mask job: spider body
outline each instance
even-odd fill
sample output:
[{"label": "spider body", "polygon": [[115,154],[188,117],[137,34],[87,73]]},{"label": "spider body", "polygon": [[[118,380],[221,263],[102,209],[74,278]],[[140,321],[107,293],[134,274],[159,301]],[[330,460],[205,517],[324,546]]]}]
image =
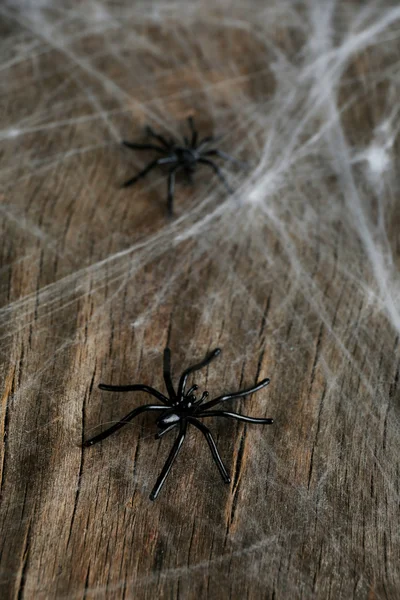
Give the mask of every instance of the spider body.
[{"label": "spider body", "polygon": [[154,132],[151,128],[147,127],[147,135],[158,143],[141,144],[123,141],[124,146],[134,150],[153,150],[162,156],[152,161],[141,171],[123,184],[123,187],[131,186],[144,177],[153,169],[158,166],[165,166],[169,167],[168,176],[168,184],[167,207],[169,215],[173,215],[173,205],[175,182],[175,176],[180,171],[185,172],[190,182],[199,163],[213,169],[230,194],[232,191],[221,169],[214,161],[212,157],[218,157],[231,162],[239,166],[244,166],[244,163],[225,153],[216,148],[211,148],[210,144],[217,140],[212,136],[206,137],[199,141],[193,118],[189,117],[188,121],[191,134],[190,139],[185,136],[182,144],[173,139],[168,139]]},{"label": "spider body", "polygon": [[157,419],[156,423],[160,430],[156,437],[161,437],[164,433],[164,429],[173,424],[177,424],[182,420],[187,419],[190,417],[194,417],[199,410],[204,399],[208,397],[208,392],[205,391],[200,399],[196,399],[196,396],[190,392],[199,388],[195,384],[189,391],[180,401],[177,399],[172,409],[167,410]]},{"label": "spider body", "polygon": [[254,418],[232,412],[210,409],[220,403],[251,394],[268,385],[270,379],[264,379],[251,388],[234,393],[223,395],[206,402],[209,393],[205,390],[199,399],[194,393],[198,390],[198,386],[194,385],[186,392],[187,379],[190,374],[203,368],[222,352],[217,348],[205,357],[203,361],[188,368],[182,373],[176,392],[172,382],[170,366],[170,351],[168,347],[164,351],[164,367],[163,371],[165,384],[168,392],[168,396],[146,385],[138,384],[123,386],[115,386],[100,384],[99,388],[103,390],[124,392],[131,391],[144,391],[161,401],[161,404],[151,404],[139,406],[110,428],[83,443],[85,447],[91,446],[105,439],[128,423],[141,413],[151,411],[160,413],[156,421],[158,431],[155,437],[159,439],[173,429],[179,428],[179,432],[162,471],[150,495],[150,500],[155,500],[159,494],[184,441],[188,425],[192,425],[202,432],[206,439],[215,462],[223,479],[227,484],[231,481],[217,449],[215,442],[210,430],[199,420],[206,417],[218,416],[244,422],[260,424],[272,424],[274,419],[266,418]]},{"label": "spider body", "polygon": [[174,146],[172,149],[176,162],[180,162],[183,169],[190,172],[194,172],[197,163],[201,156],[196,150],[180,146]]}]

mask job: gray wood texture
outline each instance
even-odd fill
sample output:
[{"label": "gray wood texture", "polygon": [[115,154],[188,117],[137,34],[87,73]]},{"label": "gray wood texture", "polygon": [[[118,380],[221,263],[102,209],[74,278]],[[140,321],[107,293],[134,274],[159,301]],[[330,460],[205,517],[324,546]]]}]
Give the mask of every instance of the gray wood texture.
[{"label": "gray wood texture", "polygon": [[[261,3],[153,4],[165,10],[158,19],[141,3],[61,3],[44,7],[6,3],[0,9],[0,190],[1,331],[0,472],[0,599],[151,598],[217,599],[395,599],[400,597],[399,482],[400,466],[398,284],[400,215],[396,174],[398,142],[389,147],[393,174],[378,192],[355,163],[349,182],[345,155],[329,156],[329,143],[339,149],[341,133],[348,149],[366,148],[398,97],[396,21],[382,30],[388,40],[384,49],[369,31],[373,44],[347,56],[336,100],[343,126],[309,153],[304,141],[333,122],[326,106],[315,107],[315,120],[301,131],[297,147],[306,151],[281,173],[281,181],[252,187],[251,178],[279,171],[263,145],[269,138],[281,164],[296,123],[305,115],[311,85],[295,79],[305,66],[310,2],[292,9],[288,3],[267,2],[267,9],[282,7],[268,30],[260,26]],[[174,378],[217,345],[224,354],[194,379],[214,396],[251,385],[263,377],[271,377],[270,387],[231,406],[242,413],[275,418],[274,426],[260,427],[213,419],[208,421],[233,482],[223,485],[201,432],[191,431],[159,499],[153,504],[147,498],[173,443],[174,433],[156,442],[153,416],[143,416],[98,446],[82,450],[82,441],[147,401],[145,394],[111,394],[98,390],[98,383],[146,383],[165,392],[162,376],[162,350],[170,345]],[[194,114],[202,134],[223,133],[220,147],[252,162],[249,174],[227,167],[231,183],[240,191],[233,200],[206,170],[198,170],[193,188],[179,177],[176,187],[176,219],[166,217],[166,178],[160,170],[133,189],[121,190],[120,185],[152,157],[121,148],[120,139],[144,141],[144,124],[149,123],[166,134],[183,132],[188,114]],[[338,44],[357,11],[354,4],[338,3],[335,36]],[[350,206],[353,181],[363,201],[362,213],[374,247],[370,253],[358,218]],[[244,201],[276,184],[263,209]],[[386,271],[379,261],[379,248],[389,249],[394,263]],[[293,89],[298,96],[289,111],[278,113]],[[384,223],[386,245],[379,246],[380,218]],[[379,23],[386,13],[381,5],[381,14],[373,13],[372,23]],[[273,48],[288,60],[287,72]],[[260,166],[257,161],[264,150],[268,159]],[[279,82],[276,69],[287,78]]]}]

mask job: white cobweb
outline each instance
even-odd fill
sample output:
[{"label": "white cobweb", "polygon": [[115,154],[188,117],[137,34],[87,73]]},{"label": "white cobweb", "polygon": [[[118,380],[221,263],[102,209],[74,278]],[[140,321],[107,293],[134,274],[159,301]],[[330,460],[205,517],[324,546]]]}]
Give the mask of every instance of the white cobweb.
[{"label": "white cobweb", "polygon": [[[200,530],[215,527],[215,554],[193,564],[184,556],[153,574],[145,567],[134,576],[113,576],[107,586],[94,576],[88,583],[93,594],[144,589],[158,583],[198,586],[205,573],[214,581],[214,593],[252,581],[276,597],[329,596],[326,583],[334,572],[336,597],[363,597],[373,587],[378,597],[394,597],[398,576],[399,541],[394,529],[399,516],[399,398],[398,393],[400,313],[398,144],[400,79],[399,44],[400,6],[390,2],[279,1],[157,2],[59,2],[10,0],[1,5],[0,181],[3,246],[0,313],[4,380],[24,347],[26,365],[11,401],[13,411],[39,401],[50,407],[20,442],[23,453],[32,454],[32,435],[45,428],[49,444],[63,436],[66,452],[81,452],[67,443],[98,425],[127,413],[136,399],[107,400],[95,389],[87,396],[90,381],[143,382],[161,388],[161,353],[169,338],[175,375],[218,344],[225,353],[208,371],[209,391],[234,390],[264,376],[272,377],[268,391],[240,404],[240,411],[277,419],[273,430],[247,430],[245,480],[235,492],[227,518],[219,512],[225,497],[205,450],[199,465],[190,454],[196,439],[188,439],[186,456],[170,477],[192,473],[184,510],[195,512]],[[194,115],[200,132],[221,134],[218,146],[251,163],[247,173],[225,166],[235,193],[230,197],[211,175],[199,167],[193,189],[177,178],[174,220],[166,219],[166,178],[158,169],[134,188],[119,189],[151,156],[122,150],[121,139],[141,141],[146,123],[163,133],[182,135],[188,115]],[[140,424],[132,424],[132,435],[110,442],[110,455],[96,455],[78,482],[76,471],[69,474],[88,506],[92,473],[98,469],[99,485],[108,485],[112,468],[124,480],[118,502],[108,513],[107,532],[135,490],[144,503],[165,456],[147,448],[137,461],[134,446],[153,432],[150,421],[141,435]],[[41,509],[68,520],[68,508],[58,514],[51,490],[65,486],[63,464],[54,462],[41,493]],[[220,426],[218,436],[224,458],[238,453],[237,429]],[[169,556],[179,549],[179,536],[171,524],[179,520],[172,510],[171,523],[159,522]],[[160,499],[182,511],[171,484]],[[364,489],[369,471],[380,496]],[[25,586],[33,595],[39,589],[27,571]],[[384,556],[385,536],[390,536],[391,556]],[[72,583],[71,598],[81,590],[79,581]],[[264,518],[272,505],[275,522]],[[209,500],[198,500],[208,487]],[[307,571],[320,570],[317,581]],[[205,386],[205,373],[195,379]]]}]

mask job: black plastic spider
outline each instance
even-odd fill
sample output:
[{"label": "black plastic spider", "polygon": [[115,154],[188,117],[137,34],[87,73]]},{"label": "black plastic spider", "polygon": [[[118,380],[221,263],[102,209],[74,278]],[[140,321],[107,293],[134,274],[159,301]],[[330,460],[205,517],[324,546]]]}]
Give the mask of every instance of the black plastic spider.
[{"label": "black plastic spider", "polygon": [[231,162],[239,166],[246,166],[243,162],[218,149],[208,147],[210,143],[217,140],[212,136],[205,137],[198,142],[198,133],[195,128],[193,118],[189,116],[188,120],[191,136],[190,140],[185,136],[183,140],[183,145],[172,138],[168,140],[161,135],[157,134],[149,127],[146,128],[147,134],[159,142],[159,145],[155,144],[140,144],[123,141],[123,144],[130,149],[139,150],[153,150],[165,156],[163,156],[152,161],[139,173],[124,183],[123,187],[131,186],[157,166],[170,165],[168,180],[168,188],[167,207],[169,215],[172,216],[173,212],[173,204],[175,180],[175,176],[178,171],[183,169],[191,182],[198,163],[211,167],[225,186],[229,193],[233,191],[226,180],[219,166],[212,160],[209,157],[215,156]]},{"label": "black plastic spider", "polygon": [[85,447],[91,446],[105,439],[121,428],[141,413],[148,411],[157,411],[161,413],[156,422],[159,430],[154,438],[158,439],[176,427],[179,427],[179,433],[162,470],[150,495],[150,500],[154,501],[158,496],[184,441],[188,424],[193,425],[202,432],[208,443],[214,460],[224,481],[230,484],[230,478],[219,454],[213,437],[209,429],[198,418],[217,416],[229,418],[249,423],[264,424],[273,424],[273,418],[255,418],[221,410],[208,410],[217,404],[254,393],[269,384],[269,379],[262,380],[254,387],[231,394],[225,394],[203,404],[204,400],[209,396],[206,390],[198,400],[194,393],[199,388],[195,384],[186,392],[187,379],[190,374],[203,368],[222,352],[219,347],[207,355],[203,361],[188,368],[182,373],[176,394],[171,378],[170,359],[171,355],[169,347],[164,349],[163,374],[169,397],[149,386],[141,384],[122,386],[116,386],[100,384],[99,388],[103,390],[120,392],[137,391],[144,391],[155,397],[164,404],[158,405],[149,404],[140,406],[132,411],[117,423],[103,432],[84,442]]}]

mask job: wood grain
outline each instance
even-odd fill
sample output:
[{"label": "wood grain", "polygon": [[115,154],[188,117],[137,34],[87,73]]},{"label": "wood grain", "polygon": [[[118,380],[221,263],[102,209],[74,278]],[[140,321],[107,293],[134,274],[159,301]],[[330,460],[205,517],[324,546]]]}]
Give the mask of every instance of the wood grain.
[{"label": "wood grain", "polygon": [[[161,173],[131,192],[118,188],[147,159],[120,148],[120,138],[141,139],[145,122],[170,124],[175,131],[192,111],[205,135],[235,119],[228,145],[238,145],[240,155],[252,157],[258,140],[245,137],[246,111],[239,99],[249,98],[258,105],[272,97],[276,83],[268,60],[259,58],[266,48],[253,32],[198,21],[198,39],[237,60],[233,76],[228,62],[211,66],[183,25],[180,38],[173,27],[119,19],[115,30],[97,32],[87,16],[71,25],[50,9],[45,19],[59,27],[58,34],[35,23],[31,13],[5,5],[0,11],[2,65],[10,63],[1,82],[0,131],[15,133],[1,137],[1,251],[0,554],[0,599],[98,598],[277,599],[296,598],[391,599],[400,598],[399,485],[399,337],[380,308],[345,270],[347,266],[364,281],[371,280],[364,252],[339,212],[327,223],[323,192],[342,189],[331,172],[319,176],[324,186],[293,176],[292,198],[306,196],[319,225],[310,232],[300,229],[305,207],[296,201],[281,218],[291,236],[284,237],[269,223],[254,219],[245,224],[213,180],[197,176],[195,189],[177,183],[176,224],[165,218],[165,180]],[[97,389],[99,381],[120,385],[142,381],[163,391],[162,352],[167,343],[171,347],[174,378],[213,347],[222,346],[223,355],[195,379],[215,395],[251,385],[267,375],[272,383],[262,392],[234,404],[238,412],[275,418],[275,425],[267,428],[213,420],[209,424],[233,481],[223,486],[200,432],[191,431],[160,498],[154,504],[147,499],[173,442],[173,435],[155,442],[153,417],[145,416],[98,446],[82,450],[82,441],[145,401],[144,394],[108,394]],[[346,75],[353,83],[341,90],[340,105],[354,99],[343,118],[345,133],[358,144],[386,110],[381,86],[364,87],[372,73],[392,65],[390,56],[378,62],[368,50],[352,62]],[[304,39],[282,23],[273,40],[295,63]],[[400,215],[397,202],[390,200],[389,238],[398,255]],[[184,236],[211,208],[224,207],[203,235]],[[129,52],[132,33],[143,36],[143,50]],[[146,40],[158,44],[159,56],[146,51]],[[214,188],[211,204],[202,209],[200,204]],[[394,184],[387,196],[395,198],[398,190]],[[65,11],[80,4],[64,2]],[[208,111],[219,106],[221,117]],[[119,42],[125,53],[114,53]]]}]

